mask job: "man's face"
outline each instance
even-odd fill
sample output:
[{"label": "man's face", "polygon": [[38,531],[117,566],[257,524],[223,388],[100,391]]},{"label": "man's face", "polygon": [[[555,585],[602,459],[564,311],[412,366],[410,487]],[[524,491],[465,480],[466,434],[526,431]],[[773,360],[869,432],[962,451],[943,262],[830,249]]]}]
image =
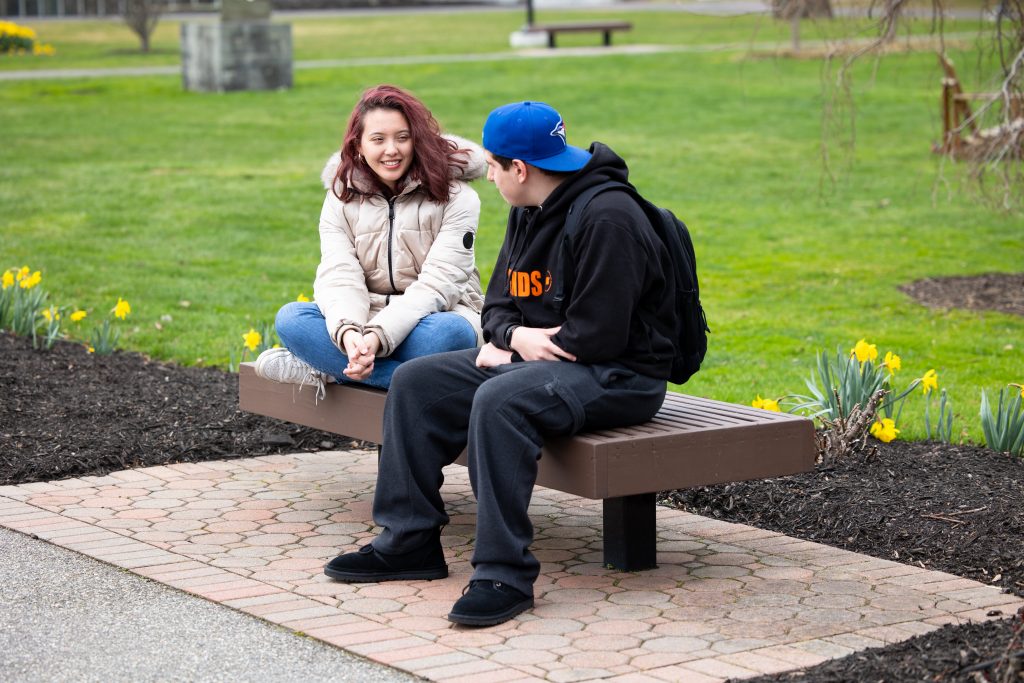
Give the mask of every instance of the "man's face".
[{"label": "man's face", "polygon": [[507,169],[502,168],[501,164],[495,160],[491,153],[484,151],[487,165],[487,179],[494,184],[506,202],[513,206],[523,206],[523,187],[521,174],[515,162]]}]

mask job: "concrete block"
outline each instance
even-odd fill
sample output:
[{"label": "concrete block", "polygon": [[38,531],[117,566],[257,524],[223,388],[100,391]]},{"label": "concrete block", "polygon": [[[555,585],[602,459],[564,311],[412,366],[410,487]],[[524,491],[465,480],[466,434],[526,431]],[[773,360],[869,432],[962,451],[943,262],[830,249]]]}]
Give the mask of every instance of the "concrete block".
[{"label": "concrete block", "polygon": [[214,92],[249,90],[268,90],[292,87],[292,49],[291,28],[290,24],[276,24],[264,21],[213,22],[187,21],[181,23],[181,42],[183,86],[187,91]]}]

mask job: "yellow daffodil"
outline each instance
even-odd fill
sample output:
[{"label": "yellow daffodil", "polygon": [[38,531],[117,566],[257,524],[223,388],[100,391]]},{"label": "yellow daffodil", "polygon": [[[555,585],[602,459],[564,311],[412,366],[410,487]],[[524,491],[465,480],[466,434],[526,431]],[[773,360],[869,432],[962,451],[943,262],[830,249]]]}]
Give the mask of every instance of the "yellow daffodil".
[{"label": "yellow daffodil", "polygon": [[889,418],[885,418],[880,421],[876,421],[870,428],[870,434],[882,442],[887,443],[897,438],[897,436],[900,430],[895,428],[894,420]]},{"label": "yellow daffodil", "polygon": [[13,273],[9,270],[3,273],[2,278],[2,289],[6,290],[13,285],[15,281]]},{"label": "yellow daffodil", "polygon": [[764,399],[757,395],[756,399],[751,403],[752,407],[775,412],[781,412],[777,400],[768,399]]},{"label": "yellow daffodil", "polygon": [[901,360],[899,356],[888,350],[884,358],[883,364],[887,369],[890,375],[894,375],[897,370],[901,369]]},{"label": "yellow daffodil", "polygon": [[1014,387],[1020,390],[1021,396],[1023,399],[1024,397],[1024,384],[1022,384],[1010,383],[1009,387],[1010,386]]},{"label": "yellow daffodil", "polygon": [[79,322],[87,316],[87,312],[84,310],[76,310],[70,314],[70,319],[74,322]]},{"label": "yellow daffodil", "polygon": [[32,274],[20,279],[19,286],[24,289],[31,289],[41,282],[41,271],[36,271]]},{"label": "yellow daffodil", "polygon": [[95,353],[95,350],[93,346],[90,345],[85,348],[87,348],[87,352],[91,354]]},{"label": "yellow daffodil", "polygon": [[59,312],[52,311],[51,307],[42,310],[42,316],[49,322],[52,320],[60,321],[60,316]]},{"label": "yellow daffodil", "polygon": [[926,394],[933,390],[937,390],[938,386],[937,378],[938,380],[937,372],[933,369],[929,369],[921,379],[921,384],[923,388],[923,393]]},{"label": "yellow daffodil", "polygon": [[131,308],[128,302],[119,297],[115,307],[111,310],[114,316],[122,320],[126,319],[127,315],[131,313]]},{"label": "yellow daffodil", "polygon": [[260,344],[262,339],[261,334],[251,327],[249,332],[243,335],[244,345],[247,348],[251,351],[255,351]]},{"label": "yellow daffodil", "polygon": [[295,301],[300,302],[309,302],[310,300],[304,293],[300,293]]},{"label": "yellow daffodil", "polygon": [[16,279],[19,283],[24,279],[29,276],[30,272],[31,272],[29,266],[26,265],[17,270]]},{"label": "yellow daffodil", "polygon": [[878,355],[876,344],[868,344],[865,339],[862,339],[857,342],[855,346],[851,351],[851,355],[855,355],[858,361],[862,363],[868,360],[875,360]]}]

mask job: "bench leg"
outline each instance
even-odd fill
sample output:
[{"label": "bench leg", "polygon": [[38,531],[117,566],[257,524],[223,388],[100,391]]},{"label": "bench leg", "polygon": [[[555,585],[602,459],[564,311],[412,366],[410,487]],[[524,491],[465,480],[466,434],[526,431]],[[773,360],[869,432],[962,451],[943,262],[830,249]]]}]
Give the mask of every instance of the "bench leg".
[{"label": "bench leg", "polygon": [[656,567],[656,526],[655,521],[656,493],[648,493],[608,499],[603,499],[604,553],[604,564],[626,571],[639,571]]},{"label": "bench leg", "polygon": [[556,35],[554,31],[548,31],[548,48],[556,48]]},{"label": "bench leg", "polygon": [[604,46],[611,46],[611,31],[604,31],[603,36],[604,40],[603,41]]}]

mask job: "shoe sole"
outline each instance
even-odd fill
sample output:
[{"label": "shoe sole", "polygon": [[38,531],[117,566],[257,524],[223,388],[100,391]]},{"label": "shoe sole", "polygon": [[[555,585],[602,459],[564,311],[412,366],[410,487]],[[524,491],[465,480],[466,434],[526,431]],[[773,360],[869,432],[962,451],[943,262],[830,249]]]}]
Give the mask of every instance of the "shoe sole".
[{"label": "shoe sole", "polygon": [[531,597],[513,605],[500,613],[485,615],[481,615],[459,614],[454,612],[448,614],[448,620],[458,624],[472,626],[491,626],[506,622],[526,610],[534,607],[534,599]]},{"label": "shoe sole", "polygon": [[364,583],[405,580],[428,580],[443,579],[448,577],[448,567],[439,568],[407,570],[384,573],[380,572],[369,573],[340,571],[325,567],[324,574],[333,579],[351,583]]}]

